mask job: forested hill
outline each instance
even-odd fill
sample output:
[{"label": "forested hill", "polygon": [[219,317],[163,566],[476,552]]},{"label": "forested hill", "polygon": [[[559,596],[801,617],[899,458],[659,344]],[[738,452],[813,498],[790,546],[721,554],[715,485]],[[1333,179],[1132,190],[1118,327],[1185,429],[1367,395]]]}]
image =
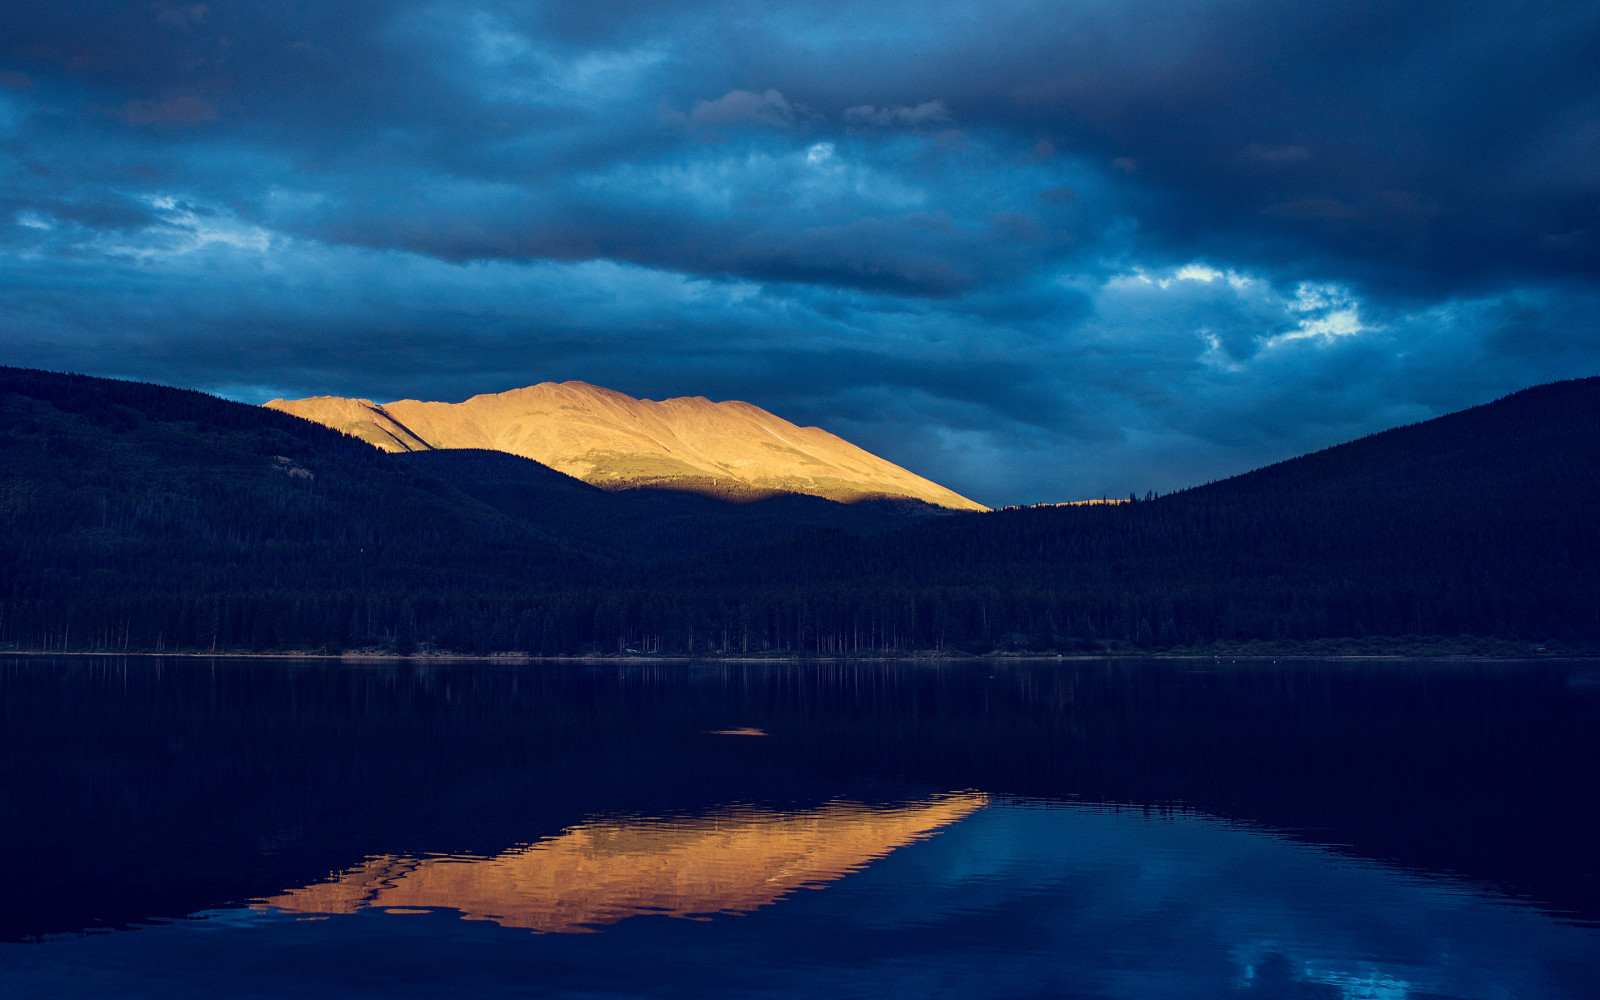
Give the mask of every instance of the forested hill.
[{"label": "forested hill", "polygon": [[181,389],[0,367],[0,614],[0,638],[22,646],[164,648],[236,644],[294,647],[316,643],[349,624],[324,620],[336,611],[326,595],[363,590],[396,602],[399,591],[470,591],[524,586],[525,581],[584,572],[591,555],[474,500],[438,479],[384,456],[365,443],[298,418]]},{"label": "forested hill", "polygon": [[757,567],[782,567],[783,588],[831,594],[841,608],[872,602],[871,594],[895,593],[918,613],[899,617],[914,642],[950,648],[1072,648],[1110,641],[1157,648],[1234,639],[1277,639],[1416,634],[1590,640],[1600,631],[1600,377],[1535,387],[1480,407],[1372,436],[1219,482],[1149,500],[1113,505],[1026,508],[930,524],[861,542],[836,538],[775,547],[757,558],[704,563],[695,575],[710,588],[760,587],[772,576]]},{"label": "forested hill", "polygon": [[1600,472],[1600,376],[1541,385],[1471,409],[1373,435],[1187,492],[1212,497],[1224,495],[1310,495],[1364,499],[1387,497],[1413,502],[1455,505],[1467,500],[1495,506],[1529,503],[1533,508],[1577,490],[1592,489]]},{"label": "forested hill", "polygon": [[[1362,565],[1398,581],[1420,570],[1404,560],[1422,558],[1453,570],[1461,560],[1502,575],[1524,564],[1591,572],[1600,568],[1600,518],[1600,377],[1538,386],[1479,407],[1381,433],[1203,486],[1126,504],[1008,508],[985,517],[936,522],[849,547],[855,558],[844,564],[834,547],[813,544],[777,547],[770,558],[783,565],[790,580],[876,579],[888,582],[994,583],[988,573],[1028,570],[1029,580],[1075,585],[1088,574],[1138,577],[1188,566],[1202,573],[1254,576],[1347,574]],[[705,562],[704,579],[756,581],[755,560]]]},{"label": "forested hill", "polygon": [[586,631],[566,598],[561,627],[547,626],[550,593],[604,587],[627,561],[655,562],[764,541],[823,526],[858,532],[884,531],[940,510],[912,500],[846,505],[814,497],[776,497],[746,505],[664,490],[609,494],[533,461],[499,453],[446,451],[390,456],[353,437],[289,414],[164,386],[0,367],[0,648],[230,649],[457,648],[575,648]]},{"label": "forested hill", "polygon": [[922,505],[841,505],[802,496],[742,505],[672,494],[607,494],[525,459],[480,452],[385,455],[357,440],[292,416],[177,389],[0,368],[0,648],[521,652],[812,653],[1200,649],[1235,640],[1464,634],[1529,642],[1600,642],[1600,379],[1558,383],[1180,493],[1116,506],[1048,507],[930,516]]},{"label": "forested hill", "polygon": [[[477,500],[589,550],[607,554],[614,562],[656,565],[681,561],[700,554],[742,549],[821,528],[835,528],[853,535],[876,534],[922,520],[954,516],[950,510],[910,498],[878,499],[844,503],[805,494],[782,494],[739,502],[683,490],[645,487],[609,492],[526,458],[495,450],[443,449],[394,454],[395,459],[443,480]],[[615,583],[619,574],[610,571],[605,578]]]}]

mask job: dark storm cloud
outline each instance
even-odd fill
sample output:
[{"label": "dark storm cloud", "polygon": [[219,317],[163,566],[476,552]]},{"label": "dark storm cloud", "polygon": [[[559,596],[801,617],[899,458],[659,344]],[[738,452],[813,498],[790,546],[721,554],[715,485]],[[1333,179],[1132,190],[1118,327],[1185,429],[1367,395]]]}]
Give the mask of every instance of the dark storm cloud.
[{"label": "dark storm cloud", "polygon": [[772,34],[756,40],[783,91],[824,109],[866,94],[884,103],[937,93],[963,125],[1031,135],[1115,169],[1161,200],[1140,222],[1173,253],[1243,251],[1267,258],[1333,257],[1367,275],[1436,286],[1533,274],[1594,272],[1600,242],[1560,235],[1595,231],[1600,206],[1599,61],[1600,9],[1589,3],[1203,3],[1146,1],[1114,4],[1032,5],[997,9],[986,25],[902,48],[861,41],[822,55]]},{"label": "dark storm cloud", "polygon": [[0,360],[178,382],[254,399],[314,392],[453,398],[548,378],[582,378],[637,394],[737,396],[831,429],[990,503],[1178,486],[1600,366],[1600,9],[1591,3],[1110,0],[1071,4],[623,2],[355,0],[318,4],[69,0],[0,9]]}]

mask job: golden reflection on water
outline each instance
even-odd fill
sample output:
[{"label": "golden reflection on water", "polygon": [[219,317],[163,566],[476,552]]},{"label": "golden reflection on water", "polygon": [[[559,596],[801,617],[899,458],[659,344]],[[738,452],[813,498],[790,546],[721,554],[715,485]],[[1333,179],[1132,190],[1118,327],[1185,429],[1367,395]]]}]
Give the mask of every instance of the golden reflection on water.
[{"label": "golden reflection on water", "polygon": [[580,933],[639,914],[658,913],[685,918],[720,913],[748,913],[801,888],[818,888],[964,818],[988,803],[982,793],[959,793],[892,807],[839,801],[814,809],[787,813],[759,807],[734,807],[689,817],[592,820],[570,828],[556,836],[491,857],[378,856],[330,880],[257,901],[254,906],[304,914],[348,914],[371,907],[399,913],[438,908],[456,909],[466,918],[543,932]]}]

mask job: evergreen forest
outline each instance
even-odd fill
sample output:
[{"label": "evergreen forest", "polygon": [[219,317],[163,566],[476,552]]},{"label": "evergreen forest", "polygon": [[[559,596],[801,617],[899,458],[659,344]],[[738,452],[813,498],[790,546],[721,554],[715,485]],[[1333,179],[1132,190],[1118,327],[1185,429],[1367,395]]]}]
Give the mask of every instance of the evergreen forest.
[{"label": "evergreen forest", "polygon": [[1537,386],[1484,406],[1364,438],[1223,481],[1118,503],[954,513],[909,500],[846,504],[790,494],[741,503],[667,490],[602,491],[529,460],[490,451],[385,454],[356,439],[289,415],[171,387],[0,367],[0,650],[639,655],[876,655],[1199,651],[1250,647],[1399,649],[1423,636],[1464,644],[1460,649],[1562,650],[1600,643],[1600,377]]}]

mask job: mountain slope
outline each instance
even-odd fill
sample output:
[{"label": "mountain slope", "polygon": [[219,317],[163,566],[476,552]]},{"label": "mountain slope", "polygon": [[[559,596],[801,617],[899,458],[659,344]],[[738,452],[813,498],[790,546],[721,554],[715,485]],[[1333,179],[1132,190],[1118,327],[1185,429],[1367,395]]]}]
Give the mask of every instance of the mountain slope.
[{"label": "mountain slope", "polygon": [[379,405],[369,400],[334,397],[270,401],[266,406],[322,423],[392,452],[438,449],[490,449],[523,456],[610,491],[648,486],[743,498],[781,493],[809,494],[847,503],[878,497],[908,497],[951,509],[984,510],[979,504],[871,454],[819,428],[797,426],[746,402],[712,402],[702,397],[644,400],[580,382],[542,384],[497,394],[478,395],[458,404],[405,400]]},{"label": "mountain slope", "polygon": [[0,649],[372,649],[573,654],[635,650],[699,654],[1202,649],[1223,641],[1470,635],[1504,642],[1600,643],[1600,378],[1543,386],[1479,407],[1147,502],[936,515],[912,501],[844,505],[797,494],[738,504],[668,490],[603,491],[533,462],[497,451],[382,452],[332,430],[282,413],[159,387],[0,368]]},{"label": "mountain slope", "polygon": [[[1535,387],[1480,407],[1382,433],[1219,482],[1134,504],[1006,509],[980,517],[927,523],[878,537],[785,543],[736,559],[704,559],[686,574],[711,593],[763,587],[770,576],[757,567],[783,566],[788,592],[815,595],[822,643],[853,641],[855,619],[886,618],[891,644],[981,650],[997,648],[1061,649],[1115,640],[1148,648],[1226,640],[1422,634],[1589,641],[1600,637],[1600,520],[1594,516],[1600,489],[1600,377]],[[896,607],[883,607],[884,594],[898,594]]]},{"label": "mountain slope", "polygon": [[430,451],[389,455],[333,429],[281,412],[163,386],[0,367],[0,648],[107,649],[206,649],[409,648],[415,641],[460,651],[507,649],[570,651],[593,627],[594,609],[582,593],[619,584],[629,563],[656,563],[758,544],[822,527],[871,534],[950,511],[912,500],[839,503],[816,497],[786,494],[739,504],[690,493],[644,489],[609,493],[530,460],[496,451]]},{"label": "mountain slope", "polygon": [[448,449],[397,453],[392,458],[445,481],[482,503],[588,550],[605,552],[619,562],[656,565],[711,553],[749,548],[817,529],[838,529],[857,536],[876,534],[928,518],[956,516],[955,512],[910,498],[865,500],[847,504],[805,494],[781,494],[739,502],[677,489],[641,488],[608,492],[529,459],[494,450]]},{"label": "mountain slope", "polygon": [[280,413],[167,387],[0,367],[0,640],[25,647],[124,648],[260,646],[270,648],[341,645],[353,618],[382,623],[391,639],[404,605],[418,597],[588,578],[596,564],[593,554],[471,498],[449,485],[333,430]]}]

